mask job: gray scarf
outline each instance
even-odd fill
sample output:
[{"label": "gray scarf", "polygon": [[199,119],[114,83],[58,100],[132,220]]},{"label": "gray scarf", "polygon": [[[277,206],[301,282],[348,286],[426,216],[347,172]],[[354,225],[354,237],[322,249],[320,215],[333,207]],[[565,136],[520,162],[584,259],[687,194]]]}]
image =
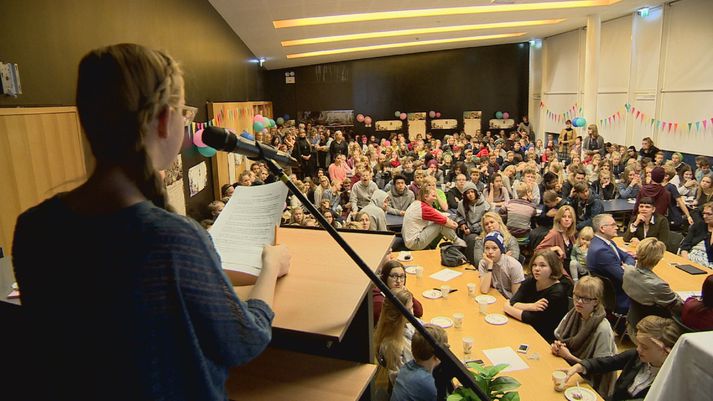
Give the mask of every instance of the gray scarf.
[{"label": "gray scarf", "polygon": [[565,343],[572,354],[580,358],[586,358],[592,355],[593,351],[593,334],[601,322],[605,317],[605,311],[600,303],[594,310],[590,318],[585,321],[574,307],[566,314],[555,333],[556,338]]}]

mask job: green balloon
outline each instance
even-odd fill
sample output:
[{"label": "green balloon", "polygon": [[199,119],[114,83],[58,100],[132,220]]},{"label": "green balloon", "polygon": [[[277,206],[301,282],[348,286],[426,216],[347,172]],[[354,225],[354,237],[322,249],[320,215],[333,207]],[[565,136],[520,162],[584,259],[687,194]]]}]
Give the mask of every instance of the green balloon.
[{"label": "green balloon", "polygon": [[254,132],[260,132],[266,127],[260,122],[256,122],[258,121],[254,122],[253,127]]},{"label": "green balloon", "polygon": [[209,158],[215,155],[217,152],[214,148],[210,147],[197,147],[198,152],[203,156]]}]

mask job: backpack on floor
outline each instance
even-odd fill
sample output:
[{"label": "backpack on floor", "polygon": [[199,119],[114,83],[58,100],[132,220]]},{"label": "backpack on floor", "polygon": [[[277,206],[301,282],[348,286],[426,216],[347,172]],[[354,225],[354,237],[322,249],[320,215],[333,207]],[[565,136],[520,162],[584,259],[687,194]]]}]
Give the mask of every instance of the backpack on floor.
[{"label": "backpack on floor", "polygon": [[440,245],[441,265],[448,267],[454,267],[469,263],[467,259],[463,252],[465,248],[457,246],[449,242],[445,242]]}]

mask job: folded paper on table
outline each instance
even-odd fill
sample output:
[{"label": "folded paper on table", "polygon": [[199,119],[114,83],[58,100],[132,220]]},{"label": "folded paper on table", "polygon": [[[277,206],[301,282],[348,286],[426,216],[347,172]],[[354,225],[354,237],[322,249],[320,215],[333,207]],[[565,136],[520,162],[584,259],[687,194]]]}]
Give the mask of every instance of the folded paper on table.
[{"label": "folded paper on table", "polygon": [[690,297],[700,297],[701,295],[701,291],[676,291],[676,292],[681,298],[684,301]]},{"label": "folded paper on table", "polygon": [[502,364],[507,364],[509,365],[503,372],[522,370],[529,368],[529,367],[515,352],[511,347],[503,347],[499,348],[483,350],[483,352],[493,365]]},{"label": "folded paper on table", "polygon": [[258,276],[262,267],[262,250],[265,245],[271,245],[275,243],[275,227],[279,225],[285,200],[288,192],[287,186],[279,181],[271,184],[256,186],[238,186],[233,195],[224,208],[210,230],[213,241],[221,259],[223,269],[245,273]]},{"label": "folded paper on table", "polygon": [[431,275],[430,276],[431,278],[446,282],[459,276],[463,274],[462,273],[454,270],[448,269],[442,269],[442,270],[438,272]]}]

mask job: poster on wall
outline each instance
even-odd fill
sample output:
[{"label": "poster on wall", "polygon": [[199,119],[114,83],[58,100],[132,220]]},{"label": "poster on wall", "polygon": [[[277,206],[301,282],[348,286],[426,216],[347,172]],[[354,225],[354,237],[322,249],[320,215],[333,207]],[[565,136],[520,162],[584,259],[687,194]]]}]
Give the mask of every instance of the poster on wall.
[{"label": "poster on wall", "polygon": [[206,188],[207,182],[207,165],[204,161],[190,168],[188,172],[189,184],[189,189],[191,198]]},{"label": "poster on wall", "polygon": [[482,115],[482,111],[464,111],[463,114],[464,127],[463,130],[466,135],[476,136],[481,134]]},{"label": "poster on wall", "polygon": [[514,128],[516,122],[512,119],[492,119],[490,120],[489,121],[489,128],[494,129],[510,129]]},{"label": "poster on wall", "polygon": [[422,138],[425,137],[426,129],[426,122],[427,112],[414,112],[407,114],[409,123],[408,124],[408,128],[409,140],[415,140],[420,133]]},{"label": "poster on wall", "polygon": [[173,207],[176,212],[181,215],[186,215],[186,206],[185,197],[183,189],[183,173],[182,156],[179,154],[168,169],[164,170],[164,183],[166,190],[168,204]]},{"label": "poster on wall", "polygon": [[400,120],[385,120],[381,121],[377,121],[375,126],[376,131],[397,131],[403,129],[403,122]]},{"label": "poster on wall", "polygon": [[297,120],[302,123],[316,125],[320,125],[336,127],[345,126],[354,126],[354,110],[328,110],[326,111],[298,111],[298,115]]},{"label": "poster on wall", "polygon": [[458,121],[455,119],[433,119],[435,120],[431,120],[431,129],[456,129],[458,125]]}]

